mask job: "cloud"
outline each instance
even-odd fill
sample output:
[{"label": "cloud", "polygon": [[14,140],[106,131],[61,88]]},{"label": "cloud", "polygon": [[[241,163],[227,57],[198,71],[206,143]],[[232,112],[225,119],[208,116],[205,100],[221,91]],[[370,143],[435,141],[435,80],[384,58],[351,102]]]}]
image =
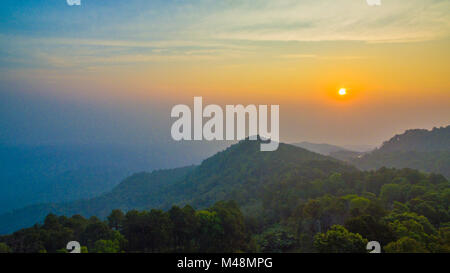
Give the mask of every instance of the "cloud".
[{"label": "cloud", "polygon": [[284,59],[311,59],[330,60],[358,60],[367,59],[370,57],[366,56],[350,56],[352,55],[344,56],[325,56],[313,54],[287,54],[285,55],[281,55],[280,57]]},{"label": "cloud", "polygon": [[[207,60],[246,57],[269,56],[273,54],[284,59],[312,58],[317,59],[353,59],[366,58],[359,56],[323,56],[317,51],[285,50],[286,42],[359,41],[371,43],[413,42],[439,39],[450,35],[450,0],[397,0],[383,1],[382,6],[372,7],[368,6],[365,0],[311,0],[295,1],[291,0],[225,1],[197,0],[199,1],[162,2],[161,6],[141,7],[147,3],[129,1],[130,10],[119,7],[109,7],[106,13],[101,7],[91,7],[86,14],[77,14],[75,22],[84,22],[73,26],[68,34],[59,30],[68,22],[60,16],[75,16],[70,14],[55,12],[45,16],[21,19],[24,30],[17,33],[0,31],[0,41],[3,53],[0,53],[0,67],[81,67],[87,65],[125,65],[131,63],[145,63],[167,61]],[[27,35],[27,30],[33,21],[33,35]]]},{"label": "cloud", "polygon": [[244,5],[212,14],[203,21],[197,28],[214,29],[210,36],[219,39],[250,40],[257,41],[356,41],[378,42],[407,41],[419,41],[437,39],[450,35],[450,1],[416,0],[405,1],[399,0],[385,1],[383,5],[376,8],[368,6],[366,1],[345,0],[341,1],[321,1],[317,0],[299,1],[281,0],[283,1],[265,1],[254,9]]}]

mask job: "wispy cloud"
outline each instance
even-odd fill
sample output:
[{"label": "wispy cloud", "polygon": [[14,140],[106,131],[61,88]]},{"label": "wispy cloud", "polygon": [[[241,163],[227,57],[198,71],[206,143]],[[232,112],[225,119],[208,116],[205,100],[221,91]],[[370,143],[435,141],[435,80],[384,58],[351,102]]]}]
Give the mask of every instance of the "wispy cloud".
[{"label": "wispy cloud", "polygon": [[259,6],[255,8],[247,6],[237,7],[210,15],[198,28],[207,26],[215,31],[211,35],[216,38],[225,39],[264,41],[364,41],[372,42],[411,41],[419,41],[437,39],[450,35],[450,1],[420,0],[412,0],[408,1],[398,0],[384,1],[380,7],[369,7],[364,0],[322,1],[315,0],[299,1],[281,0],[283,1],[261,1]]},{"label": "wispy cloud", "polygon": [[[133,63],[146,63],[164,61],[176,61],[226,59],[252,55],[265,56],[269,48],[283,59],[307,58],[322,59],[355,59],[366,58],[359,56],[327,56],[299,50],[295,51],[283,52],[282,45],[289,42],[360,41],[372,43],[414,42],[438,39],[450,36],[450,0],[385,0],[380,7],[369,7],[365,0],[310,0],[296,1],[292,0],[226,1],[216,1],[206,0],[174,2],[170,1],[130,1],[117,7],[95,6],[86,6],[83,13],[70,12],[65,5],[61,11],[55,7],[44,16],[34,16],[37,12],[17,16],[17,33],[12,31],[12,25],[0,25],[0,40],[2,52],[0,52],[0,66],[35,66],[74,67],[86,65],[117,65]],[[73,21],[73,27],[67,26]],[[37,3],[34,9],[39,10]]]},{"label": "wispy cloud", "polygon": [[280,57],[284,59],[310,59],[329,60],[358,60],[367,59],[370,57],[366,56],[353,56],[349,55],[339,56],[330,56],[311,54],[287,54],[285,55],[281,55]]}]

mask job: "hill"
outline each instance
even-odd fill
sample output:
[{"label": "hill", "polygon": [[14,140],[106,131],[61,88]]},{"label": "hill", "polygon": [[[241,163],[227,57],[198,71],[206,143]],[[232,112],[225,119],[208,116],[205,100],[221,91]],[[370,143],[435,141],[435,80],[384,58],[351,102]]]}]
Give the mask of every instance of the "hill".
[{"label": "hill", "polygon": [[396,135],[384,143],[380,148],[373,151],[358,158],[351,159],[350,162],[356,166],[364,170],[375,169],[382,167],[411,168],[429,172],[444,174],[447,178],[450,177],[450,126],[446,127],[434,128],[431,130],[416,129],[412,130],[408,130],[402,134]]},{"label": "hill", "polygon": [[378,151],[383,152],[400,152],[413,151],[422,152],[445,151],[450,151],[450,126],[445,127],[435,128],[431,130],[421,129],[414,129],[405,131],[403,134],[396,135],[389,140],[383,143],[383,144]]},{"label": "hill", "polygon": [[313,143],[304,141],[302,142],[296,143],[292,143],[292,145],[303,148],[310,151],[324,155],[330,155],[330,154],[342,151],[350,151],[347,149],[339,146],[323,143]]},{"label": "hill", "polygon": [[295,179],[301,181],[308,181],[326,177],[335,172],[354,172],[355,168],[335,159],[314,153],[294,146],[281,143],[277,151],[271,152],[259,152],[260,142],[244,140],[205,160],[197,166],[135,174],[127,178],[111,191],[98,197],[74,202],[53,204],[44,204],[31,206],[6,214],[0,215],[0,233],[8,233],[23,227],[29,226],[42,221],[47,214],[67,215],[80,214],[87,217],[94,215],[102,218],[107,216],[113,209],[121,209],[126,211],[131,209],[168,208],[175,204],[181,205],[188,203],[197,208],[203,208],[213,205],[216,201],[231,199],[236,200],[246,213],[257,211],[263,204],[264,196],[275,189],[280,182],[290,179]]},{"label": "hill", "polygon": [[56,203],[73,201],[81,199],[91,198],[110,191],[126,177],[140,171],[150,171],[163,168],[172,168],[194,164],[199,164],[203,159],[232,144],[226,142],[220,143],[202,142],[200,143],[168,143],[164,145],[151,145],[144,147],[114,144],[90,145],[61,144],[55,145],[0,145],[0,214],[16,209],[39,203]]},{"label": "hill", "polygon": [[[427,174],[411,169],[393,169],[381,168],[375,171],[335,173],[326,178],[309,181],[295,177],[272,184],[263,199],[264,205],[259,215],[252,213],[243,214],[235,201],[220,201],[209,207],[195,210],[189,205],[182,207],[174,206],[165,211],[159,209],[143,210],[130,210],[125,213],[120,210],[113,210],[104,222],[96,217],[85,218],[79,215],[70,217],[48,214],[42,224],[19,230],[10,235],[0,236],[0,253],[67,253],[66,244],[70,241],[80,242],[82,253],[134,253],[138,252],[153,253],[239,253],[243,252],[292,253],[318,252],[323,253],[367,253],[366,245],[370,241],[378,241],[384,252],[403,253],[450,253],[450,216],[448,212],[450,196],[449,182],[441,175]],[[143,181],[137,179],[132,188]],[[164,172],[157,172],[164,177]]]},{"label": "hill", "polygon": [[[320,144],[308,142],[301,142],[299,143],[293,143],[292,145],[300,147],[313,152],[332,157],[339,160],[346,161],[350,161],[357,158],[362,156],[365,152],[358,151],[334,145],[323,143]],[[355,145],[355,148],[359,148],[359,150],[369,149],[368,146],[362,145],[359,146]]]}]

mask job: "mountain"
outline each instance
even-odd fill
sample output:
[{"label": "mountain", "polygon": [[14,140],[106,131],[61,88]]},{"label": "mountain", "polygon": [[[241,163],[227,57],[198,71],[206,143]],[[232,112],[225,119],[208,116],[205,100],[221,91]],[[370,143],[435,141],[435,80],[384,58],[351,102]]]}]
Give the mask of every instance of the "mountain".
[{"label": "mountain", "polygon": [[321,143],[322,144],[308,142],[304,141],[305,142],[293,143],[292,144],[292,145],[300,147],[310,151],[324,155],[329,155],[336,152],[343,151],[348,151],[348,149],[338,146],[329,144]]},{"label": "mountain", "polygon": [[396,135],[389,140],[383,143],[383,144],[379,151],[384,152],[392,152],[415,151],[422,152],[445,151],[450,151],[450,126],[437,128],[436,127],[431,130],[421,129],[414,129],[405,131],[404,134]]},{"label": "mountain", "polygon": [[435,128],[431,130],[417,129],[405,131],[403,134],[396,135],[384,143],[380,148],[373,151],[358,158],[351,159],[350,162],[356,166],[364,170],[371,169],[376,169],[381,167],[410,168],[416,169],[428,172],[438,173],[442,174],[448,178],[450,177],[450,126],[445,127]]},{"label": "mountain", "polygon": [[377,147],[373,145],[363,144],[348,144],[346,145],[342,145],[342,147],[348,150],[362,153],[369,152],[375,149]]},{"label": "mountain", "polygon": [[332,173],[352,172],[357,171],[354,167],[332,158],[308,151],[304,149],[290,145],[280,143],[278,150],[271,152],[260,152],[260,141],[244,140],[213,156],[203,161],[201,165],[174,169],[135,174],[125,179],[111,191],[98,197],[74,202],[51,204],[44,204],[31,206],[5,214],[0,215],[0,233],[8,233],[41,221],[49,213],[69,215],[80,214],[88,217],[94,215],[104,218],[115,208],[124,210],[158,208],[167,209],[174,205],[190,204],[197,208],[202,208],[210,206],[220,200],[232,199],[238,202],[244,212],[251,213],[262,207],[264,197],[279,186],[284,181],[290,180],[307,181],[328,177]]},{"label": "mountain", "polygon": [[357,159],[361,157],[367,153],[361,152],[352,151],[346,150],[340,150],[342,151],[331,152],[329,156],[343,161],[347,161],[350,162]]},{"label": "mountain", "polygon": [[[300,147],[313,152],[332,157],[341,160],[346,161],[350,161],[357,158],[362,156],[366,152],[357,151],[349,149],[334,145],[324,143],[320,144],[308,142],[302,142],[298,143],[293,143],[292,145]],[[368,146],[359,145],[361,146],[355,147],[364,151],[364,147],[368,148]]]},{"label": "mountain", "polygon": [[181,143],[176,142],[165,145],[144,147],[117,145],[73,145],[67,144],[30,146],[32,145],[0,145],[0,213],[2,213],[37,203],[55,203],[72,201],[89,198],[108,192],[122,180],[133,173],[141,171],[149,171],[164,168],[171,168],[199,163],[204,159],[225,148],[229,143]]},{"label": "mountain", "polygon": [[109,146],[96,146],[56,145],[52,146],[0,145],[0,212],[4,212],[36,203],[49,202],[61,202],[93,197],[110,190],[124,178],[136,170],[132,166],[136,161],[124,163],[126,149]]}]

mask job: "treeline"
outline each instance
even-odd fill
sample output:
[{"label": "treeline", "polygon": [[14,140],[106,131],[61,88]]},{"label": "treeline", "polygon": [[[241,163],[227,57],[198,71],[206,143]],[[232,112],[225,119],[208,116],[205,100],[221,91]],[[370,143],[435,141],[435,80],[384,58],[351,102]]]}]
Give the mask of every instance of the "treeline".
[{"label": "treeline", "polygon": [[66,243],[73,240],[81,243],[83,252],[366,252],[367,241],[379,241],[384,252],[450,252],[450,185],[448,180],[440,175],[422,173],[416,170],[406,169],[400,170],[383,168],[376,171],[365,172],[335,173],[323,179],[310,180],[288,175],[277,183],[268,184],[258,195],[263,195],[262,208],[246,211],[245,217],[234,201],[221,201],[205,210],[194,210],[191,206],[179,207],[175,206],[167,211],[158,210],[142,211],[132,210],[125,213],[114,209],[104,222],[95,217],[87,219],[77,214],[71,217],[48,215],[43,224],[20,230],[10,235],[0,237],[0,252],[65,252]]},{"label": "treeline", "polygon": [[113,210],[105,222],[95,217],[87,219],[79,215],[75,215],[69,218],[65,216],[48,215],[43,224],[20,230],[10,235],[0,237],[0,252],[29,252],[33,253],[58,252],[66,252],[66,246],[69,241],[78,241],[82,247],[82,252],[108,253],[127,252],[229,252],[248,251],[249,234],[246,230],[244,224],[244,218],[236,203],[231,201],[217,203],[209,209],[195,211],[190,205],[182,208],[175,206],[166,212],[159,210],[142,211],[132,210],[125,214],[120,210]]}]

